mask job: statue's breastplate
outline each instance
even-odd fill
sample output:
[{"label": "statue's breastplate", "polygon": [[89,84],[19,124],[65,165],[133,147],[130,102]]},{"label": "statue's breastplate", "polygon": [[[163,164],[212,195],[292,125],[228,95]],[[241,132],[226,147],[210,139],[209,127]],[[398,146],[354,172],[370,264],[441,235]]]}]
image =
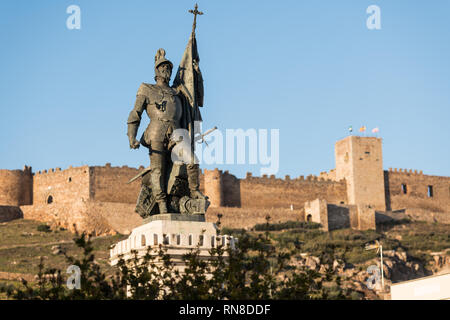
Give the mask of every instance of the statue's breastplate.
[{"label": "statue's breastplate", "polygon": [[179,121],[182,115],[182,105],[180,99],[176,94],[174,90],[170,88],[165,89],[161,89],[156,92],[153,97],[150,97],[150,102],[147,107],[147,113],[151,120],[152,121],[165,121],[171,122],[176,126],[174,127],[179,127]]},{"label": "statue's breastplate", "polygon": [[144,133],[144,140],[148,145],[152,141],[166,141],[174,130],[180,128],[180,120],[182,116],[182,104],[180,99],[172,88],[160,88],[156,86],[151,86],[152,89],[147,96],[148,102],[146,111],[150,119],[150,123],[145,132]]}]

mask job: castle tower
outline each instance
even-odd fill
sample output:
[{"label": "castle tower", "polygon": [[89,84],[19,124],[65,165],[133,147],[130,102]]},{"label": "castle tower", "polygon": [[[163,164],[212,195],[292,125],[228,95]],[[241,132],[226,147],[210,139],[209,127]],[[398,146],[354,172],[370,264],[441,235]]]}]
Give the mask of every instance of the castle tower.
[{"label": "castle tower", "polygon": [[381,138],[369,137],[349,136],[335,143],[336,179],[339,180],[345,177],[347,185],[347,196],[350,204],[363,205],[369,205],[380,211],[386,211],[384,181],[384,177],[382,161],[382,142]]},{"label": "castle tower", "polygon": [[217,169],[211,170],[204,170],[204,187],[205,195],[209,197],[210,207],[218,207],[222,206],[223,202],[222,187],[222,171]]},{"label": "castle tower", "polygon": [[32,204],[32,198],[33,178],[31,170],[31,167],[25,166],[23,170],[0,170],[0,205],[11,206],[29,205]]}]

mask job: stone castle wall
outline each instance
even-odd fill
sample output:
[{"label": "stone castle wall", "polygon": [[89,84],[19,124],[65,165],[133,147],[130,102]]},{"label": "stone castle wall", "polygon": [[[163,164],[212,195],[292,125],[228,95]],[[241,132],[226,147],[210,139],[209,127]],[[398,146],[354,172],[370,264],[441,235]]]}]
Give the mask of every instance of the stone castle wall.
[{"label": "stone castle wall", "polygon": [[211,202],[211,207],[219,207],[223,206],[230,207],[241,207],[241,201],[240,180],[233,175],[232,175],[227,171],[223,172],[217,169],[211,170],[204,170],[200,178],[200,190],[209,197],[209,201]]},{"label": "stone castle wall", "polygon": [[322,224],[322,230],[327,231],[346,228],[351,228],[361,230],[376,230],[376,215],[375,208],[368,205],[340,205],[328,204],[326,200],[317,199],[305,203],[305,220]]},{"label": "stone castle wall", "polygon": [[246,208],[289,208],[292,204],[294,209],[299,209],[304,207],[305,202],[313,200],[317,198],[324,199],[330,203],[343,204],[347,204],[347,193],[345,180],[337,181],[327,180],[313,176],[308,176],[306,179],[302,176],[293,180],[288,176],[284,179],[278,179],[273,176],[254,177],[248,174],[245,179],[240,180],[240,185],[241,207]]},{"label": "stone castle wall", "polygon": [[[276,221],[305,220],[305,203],[318,199],[325,201],[330,214],[325,222],[331,226],[349,226],[361,229],[374,229],[373,211],[395,210],[406,209],[415,217],[424,220],[446,221],[450,212],[450,177],[429,176],[417,171],[397,169],[384,171],[382,167],[381,139],[376,138],[351,136],[337,142],[335,147],[336,169],[321,173],[319,177],[314,176],[280,179],[273,176],[254,177],[249,172],[244,179],[240,179],[226,171],[216,170],[205,170],[200,175],[200,190],[210,198],[211,206],[206,216],[215,221],[215,214],[222,213],[224,225],[237,227],[257,223],[264,223],[266,215],[270,215]],[[41,171],[33,174],[29,166],[21,170],[0,170],[0,205],[6,218],[10,211],[9,207],[21,207],[24,217],[41,221],[51,221],[69,228],[74,223],[87,230],[95,228],[104,232],[111,230],[128,230],[127,222],[141,219],[133,210],[141,185],[141,178],[129,184],[127,182],[145,168],[113,167],[108,163],[104,166],[84,166],[63,170],[59,168]]]},{"label": "stone castle wall", "polygon": [[220,170],[216,169],[214,170],[204,170],[201,180],[203,186],[201,188],[210,199],[211,207],[229,207],[252,208],[289,208],[292,206],[298,209],[303,208],[305,202],[318,198],[325,199],[330,203],[342,204],[347,202],[347,193],[345,180],[339,181],[335,181],[314,176],[302,177],[292,179],[288,176],[283,179],[278,179],[273,176],[254,177],[248,172],[245,179],[238,179],[227,171],[223,172]]},{"label": "stone castle wall", "polygon": [[[450,177],[445,177],[426,175],[421,172],[423,171],[400,169],[391,169],[384,171],[385,187],[385,191],[388,208],[395,210],[407,208],[419,208],[437,212],[446,212],[450,213]],[[429,187],[431,187],[431,195],[429,192]]]},{"label": "stone castle wall", "polygon": [[90,199],[90,182],[89,167],[88,165],[80,167],[70,167],[64,171],[59,168],[41,171],[34,174],[33,179],[33,205],[40,205],[56,203],[57,204],[61,204],[73,202],[76,200],[86,200]]},{"label": "stone castle wall", "polygon": [[207,170],[205,169],[200,180],[202,186],[201,187],[202,191],[209,197],[210,207],[220,207],[223,205],[222,178],[222,172],[217,169],[213,170]]},{"label": "stone castle wall", "polygon": [[22,218],[23,218],[23,213],[19,206],[8,206],[0,205],[0,223]]},{"label": "stone castle wall", "polygon": [[142,166],[138,169],[125,166],[119,167],[113,167],[108,163],[104,166],[100,166],[90,167],[90,175],[91,183],[90,181],[91,199],[96,201],[105,202],[131,203],[135,204],[141,187],[141,179],[137,179],[130,184],[126,183],[132,178],[137,175],[140,171],[144,169]]},{"label": "stone castle wall", "polygon": [[23,170],[0,170],[0,205],[9,206],[17,206],[31,204],[33,200],[32,196],[33,184],[33,178],[30,167],[25,166]]},{"label": "stone castle wall", "polygon": [[39,221],[50,225],[53,227],[62,227],[71,231],[85,232],[89,234],[96,235],[113,234],[118,233],[128,234],[132,229],[140,224],[142,220],[139,215],[134,212],[135,204],[108,202],[100,202],[88,200],[74,199],[73,202],[29,205],[20,207],[23,212],[23,218]]},{"label": "stone castle wall", "polygon": [[222,175],[222,188],[223,206],[232,207],[242,207],[242,201],[241,180],[237,178],[233,175],[226,171]]}]

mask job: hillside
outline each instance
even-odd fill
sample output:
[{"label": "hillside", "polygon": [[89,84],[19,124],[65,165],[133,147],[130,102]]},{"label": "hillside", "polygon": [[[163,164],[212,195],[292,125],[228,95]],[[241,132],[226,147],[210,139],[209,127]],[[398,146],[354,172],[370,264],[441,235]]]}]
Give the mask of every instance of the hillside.
[{"label": "hillside", "polygon": [[[450,226],[436,223],[414,222],[403,220],[398,222],[380,225],[377,231],[361,231],[346,229],[324,232],[320,230],[318,224],[292,221],[283,223],[255,225],[250,231],[223,228],[223,233],[239,236],[242,231],[255,235],[267,232],[279,251],[286,250],[293,252],[292,263],[306,266],[319,272],[326,272],[330,267],[341,277],[341,287],[351,287],[361,294],[352,298],[379,299],[375,292],[367,289],[367,266],[379,264],[378,254],[374,251],[365,251],[364,246],[378,239],[383,244],[384,258],[384,273],[387,284],[422,277],[450,269]],[[46,225],[30,220],[17,220],[0,224],[0,284],[17,283],[22,277],[33,283],[42,256],[45,267],[58,268],[64,272],[68,268],[63,252],[78,258],[82,254],[73,242],[74,235],[66,230],[60,229],[51,229]],[[92,238],[96,261],[108,275],[115,270],[108,265],[109,245],[127,237],[120,235]],[[336,282],[329,285],[335,286]]]}]

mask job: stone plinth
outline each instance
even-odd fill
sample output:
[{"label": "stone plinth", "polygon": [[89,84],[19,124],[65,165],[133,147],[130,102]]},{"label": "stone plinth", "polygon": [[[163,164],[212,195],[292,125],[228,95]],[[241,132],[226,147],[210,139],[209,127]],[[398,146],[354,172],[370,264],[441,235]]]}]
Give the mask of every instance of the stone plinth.
[{"label": "stone plinth", "polygon": [[190,215],[181,214],[177,213],[169,213],[167,214],[161,214],[153,215],[147,218],[143,219],[143,224],[145,224],[149,223],[153,221],[161,220],[166,221],[189,221],[204,222],[206,221],[205,216],[204,214]]},{"label": "stone plinth", "polygon": [[110,252],[110,261],[111,265],[117,264],[121,255],[125,261],[135,257],[132,253],[133,250],[137,251],[139,256],[143,256],[147,253],[149,248],[154,250],[150,253],[156,256],[160,244],[166,249],[171,258],[177,268],[183,268],[182,256],[198,246],[200,250],[200,257],[206,259],[210,257],[209,250],[218,245],[222,245],[234,247],[236,239],[230,236],[217,236],[217,228],[215,224],[210,222],[206,222],[204,215],[159,214],[147,218],[142,225],[133,229],[128,239],[121,241],[114,245]]}]

